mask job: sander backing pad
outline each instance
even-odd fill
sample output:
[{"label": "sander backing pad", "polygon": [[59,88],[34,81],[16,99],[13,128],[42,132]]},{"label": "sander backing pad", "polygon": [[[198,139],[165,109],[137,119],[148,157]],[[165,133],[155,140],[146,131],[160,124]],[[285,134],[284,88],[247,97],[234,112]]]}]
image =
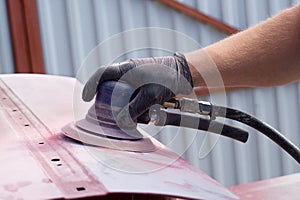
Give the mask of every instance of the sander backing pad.
[{"label": "sander backing pad", "polygon": [[85,118],[65,125],[62,129],[63,134],[82,143],[95,146],[120,150],[136,152],[151,152],[156,150],[156,147],[153,143],[152,139],[148,136],[146,132],[138,128],[124,131],[119,128],[114,118],[120,110],[126,106],[134,94],[134,89],[127,84],[121,82],[107,81],[99,86],[94,105],[90,108]]}]

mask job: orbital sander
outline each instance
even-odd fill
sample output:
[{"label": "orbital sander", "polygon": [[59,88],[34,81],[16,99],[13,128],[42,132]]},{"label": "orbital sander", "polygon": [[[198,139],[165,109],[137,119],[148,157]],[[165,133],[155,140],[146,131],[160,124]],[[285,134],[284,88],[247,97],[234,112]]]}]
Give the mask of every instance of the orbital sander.
[{"label": "orbital sander", "polygon": [[[127,106],[131,99],[135,97],[137,90],[125,83],[113,81],[106,81],[99,86],[95,102],[89,110],[84,119],[74,122],[68,124],[62,128],[62,132],[69,137],[89,145],[127,151],[138,152],[151,152],[157,149],[153,139],[143,130],[137,127],[129,130],[120,128],[115,119],[117,115],[123,108]],[[248,139],[249,133],[241,129],[221,122],[216,120],[218,118],[225,118],[245,124],[255,129],[263,134],[277,144],[295,159],[300,164],[300,149],[277,130],[264,122],[242,111],[222,106],[214,105],[209,102],[186,98],[176,99],[174,98],[153,109],[149,109],[149,113],[152,123],[157,126],[175,126],[195,129],[217,134],[228,137],[237,141],[245,143]]]},{"label": "orbital sander", "polygon": [[135,89],[129,85],[122,82],[110,81],[106,81],[98,87],[98,91],[96,97],[95,102],[88,111],[85,118],[75,122],[71,122],[62,128],[62,132],[67,136],[85,144],[113,149],[136,152],[151,152],[156,150],[156,147],[153,143],[152,139],[141,129],[137,127],[133,129],[126,130],[119,127],[115,119],[117,114],[129,103],[130,99],[134,97],[135,93]]}]

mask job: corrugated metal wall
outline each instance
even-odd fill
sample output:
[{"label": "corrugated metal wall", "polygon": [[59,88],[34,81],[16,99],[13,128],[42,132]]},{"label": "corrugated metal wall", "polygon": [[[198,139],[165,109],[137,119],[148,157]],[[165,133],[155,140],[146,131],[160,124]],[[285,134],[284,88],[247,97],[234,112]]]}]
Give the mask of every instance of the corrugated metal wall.
[{"label": "corrugated metal wall", "polygon": [[[63,75],[74,76],[87,55],[96,45],[113,35],[129,29],[144,27],[160,27],[173,29],[186,34],[204,46],[208,45],[225,37],[226,35],[207,25],[198,22],[184,15],[170,9],[152,0],[53,0],[38,0],[38,4],[44,53],[47,73]],[[199,159],[199,149],[205,133],[199,133],[196,139],[184,155],[188,160],[226,186],[243,183],[300,171],[300,167],[274,144],[256,132],[247,128],[252,133],[248,144],[239,144],[228,139],[221,138],[211,153],[204,158]],[[255,115],[283,132],[300,147],[299,123],[300,118],[299,111],[299,84],[291,85],[268,89],[247,90],[232,92],[227,95],[227,103],[231,106],[248,112]],[[245,29],[288,7],[300,1],[281,0],[186,0],[181,1],[206,13],[241,29]],[[193,137],[189,130],[184,130],[174,148],[177,152],[182,152]],[[160,135],[161,141],[168,143],[174,133],[174,128],[165,128],[164,134]],[[173,39],[174,49],[180,49],[180,42]],[[153,52],[147,52],[143,55],[153,56]],[[122,45],[129,45],[129,41]],[[111,54],[106,52],[107,57]]]},{"label": "corrugated metal wall", "polygon": [[13,57],[12,52],[12,47],[9,32],[9,27],[7,13],[6,4],[6,0],[0,0],[0,73],[13,73],[14,71]]}]

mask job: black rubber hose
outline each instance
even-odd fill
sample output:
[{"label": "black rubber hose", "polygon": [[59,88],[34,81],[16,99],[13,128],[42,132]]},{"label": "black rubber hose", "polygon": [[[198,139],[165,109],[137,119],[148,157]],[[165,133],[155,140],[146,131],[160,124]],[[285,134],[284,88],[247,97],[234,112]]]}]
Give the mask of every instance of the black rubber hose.
[{"label": "black rubber hose", "polygon": [[248,132],[235,127],[230,126],[216,121],[211,121],[211,120],[192,116],[173,113],[170,113],[162,111],[156,111],[157,119],[155,123],[155,125],[160,126],[164,126],[168,125],[177,126],[196,129],[206,131],[224,136],[231,138],[244,143],[247,141],[248,137]]},{"label": "black rubber hose", "polygon": [[217,106],[213,105],[212,108],[211,112],[211,116],[212,118],[217,117],[225,117],[245,124],[257,130],[265,135],[281,147],[289,154],[300,164],[300,149],[282,134],[278,131],[266,123],[261,121],[253,116],[250,115],[241,111],[230,108],[223,107],[221,106]]}]

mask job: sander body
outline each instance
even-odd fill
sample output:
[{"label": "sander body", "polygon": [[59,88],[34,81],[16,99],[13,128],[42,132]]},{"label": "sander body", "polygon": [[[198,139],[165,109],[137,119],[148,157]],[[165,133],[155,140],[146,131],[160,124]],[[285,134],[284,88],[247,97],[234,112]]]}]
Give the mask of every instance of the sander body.
[{"label": "sander body", "polygon": [[120,150],[136,152],[148,152],[155,151],[156,148],[151,139],[143,130],[138,128],[128,130],[122,129],[118,126],[115,119],[117,114],[126,106],[133,95],[135,91],[134,88],[127,84],[121,82],[111,81],[107,81],[99,86],[95,102],[88,111],[84,119],[74,122],[68,124],[62,128],[62,132],[67,136],[84,143],[84,144],[97,146]]}]

